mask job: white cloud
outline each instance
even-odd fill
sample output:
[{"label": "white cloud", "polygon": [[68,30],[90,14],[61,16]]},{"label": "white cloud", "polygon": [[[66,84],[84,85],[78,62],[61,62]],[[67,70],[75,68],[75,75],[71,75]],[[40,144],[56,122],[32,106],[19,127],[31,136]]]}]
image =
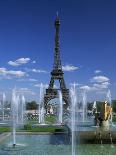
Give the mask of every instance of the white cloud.
[{"label": "white cloud", "polygon": [[92,91],[102,91],[106,89],[108,89],[108,88],[110,84],[109,82],[105,82],[101,83],[94,83],[94,84],[90,86],[86,85],[80,87],[81,90]]},{"label": "white cloud", "polygon": [[94,73],[97,74],[103,72],[100,70],[95,70]]},{"label": "white cloud", "polygon": [[66,66],[62,66],[63,71],[74,71],[80,68],[72,65],[64,65]]},{"label": "white cloud", "polygon": [[73,85],[78,86],[82,84],[77,83],[70,83],[71,86],[75,86]]},{"label": "white cloud", "polygon": [[39,80],[35,79],[29,79],[29,81],[33,82],[37,82]]},{"label": "white cloud", "polygon": [[18,82],[28,81],[26,79],[20,78],[22,79],[17,79]]},{"label": "white cloud", "polygon": [[22,71],[20,71],[8,70],[5,68],[0,68],[0,75],[7,76],[5,75],[10,76],[21,77],[26,76],[26,73]]},{"label": "white cloud", "polygon": [[43,88],[46,88],[50,85],[46,84],[44,84],[38,83],[40,84],[36,84],[33,86],[41,88],[39,87],[43,86]]},{"label": "white cloud", "polygon": [[105,95],[106,95],[107,91],[105,90],[100,90],[96,92],[96,94]]},{"label": "white cloud", "polygon": [[[0,76],[0,80],[12,80],[14,78],[10,76],[7,75],[2,75],[2,76]],[[1,75],[1,74],[0,74]]]},{"label": "white cloud", "polygon": [[94,77],[89,81],[99,83],[106,82],[110,80],[108,77],[104,76],[96,76]]},{"label": "white cloud", "polygon": [[108,88],[110,84],[110,79],[108,77],[104,76],[96,76],[91,79],[90,80],[91,83],[92,81],[91,85],[84,85],[80,87],[80,90],[85,90],[90,92],[91,90],[92,92],[95,91],[96,93],[99,92],[106,91]]},{"label": "white cloud", "polygon": [[[42,84],[44,83],[41,84],[40,82],[39,84],[35,84],[34,86],[40,88],[42,86],[44,88],[48,88],[49,85],[47,84]],[[58,86],[56,85],[53,86],[54,89],[58,89]]]},{"label": "white cloud", "polygon": [[36,68],[30,69],[26,68],[24,69],[28,72],[39,73],[47,73],[47,71],[40,69],[34,69]]},{"label": "white cloud", "polygon": [[44,70],[38,69],[32,69],[32,72],[39,73],[48,73]]},{"label": "white cloud", "polygon": [[81,86],[80,89],[83,90],[89,91],[93,88],[87,85],[84,86]]},{"label": "white cloud", "polygon": [[7,74],[12,75],[19,77],[21,77],[25,76],[25,72],[20,71],[16,71],[10,70],[5,72],[7,72]]},{"label": "white cloud", "polygon": [[9,61],[8,64],[12,66],[16,66],[14,67],[19,66],[25,64],[27,64],[30,60],[30,58],[20,58],[14,61]]},{"label": "white cloud", "polygon": [[35,60],[31,62],[34,64],[37,62]]},{"label": "white cloud", "polygon": [[99,89],[107,89],[110,84],[109,82],[102,82],[104,83],[99,83],[95,84],[97,83],[93,84],[93,86],[94,88]]},{"label": "white cloud", "polygon": [[21,82],[25,81],[23,82],[29,82],[27,81],[33,82],[37,82],[39,80],[35,79],[29,78],[31,79],[25,78],[23,79],[22,77],[21,79],[17,79],[17,81]]},{"label": "white cloud", "polygon": [[19,93],[26,93],[32,95],[36,95],[35,92],[34,93],[31,89],[27,88],[18,88],[16,91]]}]

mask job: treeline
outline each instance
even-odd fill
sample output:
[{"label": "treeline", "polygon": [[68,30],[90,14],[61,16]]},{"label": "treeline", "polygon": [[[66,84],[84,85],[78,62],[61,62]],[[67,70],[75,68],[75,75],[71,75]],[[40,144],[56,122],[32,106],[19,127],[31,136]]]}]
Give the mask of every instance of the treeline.
[{"label": "treeline", "polygon": [[[112,100],[112,106],[113,112],[116,112],[116,100]],[[88,110],[92,110],[93,106],[93,102],[88,102],[87,105]],[[100,111],[101,106],[101,102],[99,101],[96,102],[97,106],[97,110]]]},{"label": "treeline", "polygon": [[[32,102],[27,102],[26,105],[26,109],[29,110],[37,110],[38,109],[38,105],[36,101],[30,101]],[[113,112],[116,112],[116,100],[113,100],[112,102],[112,106]],[[93,106],[93,102],[88,102],[87,104],[87,108],[88,110],[92,110]],[[97,110],[100,111],[101,106],[101,102],[99,101],[95,102],[97,103]],[[79,107],[81,107],[81,102],[80,105]]]},{"label": "treeline", "polygon": [[[26,110],[37,110],[38,109],[38,105],[36,101],[29,101],[31,102],[26,102]],[[116,112],[116,100],[112,100],[112,106],[113,112]],[[88,102],[87,104],[87,108],[88,110],[92,110],[93,106],[93,102]],[[4,108],[11,108],[11,103],[7,102],[4,104]],[[97,103],[97,110],[99,111],[101,107],[101,103],[100,105],[101,102],[99,101],[95,102]],[[78,108],[80,109],[82,105],[82,103],[78,103]],[[1,106],[2,108],[2,105]]]},{"label": "treeline", "polygon": [[112,103],[113,107],[112,105],[113,111],[114,112],[116,112],[116,100],[113,100]]},{"label": "treeline", "polygon": [[27,102],[26,105],[26,110],[37,110],[38,108],[38,103],[37,105],[36,101],[30,101],[32,102]]},{"label": "treeline", "polygon": [[[26,104],[26,110],[37,110],[38,109],[38,105],[36,101],[32,101],[24,103]],[[4,108],[7,109],[7,108],[11,108],[11,102],[6,101],[4,104]],[[2,108],[2,102],[1,100],[0,108]]]}]

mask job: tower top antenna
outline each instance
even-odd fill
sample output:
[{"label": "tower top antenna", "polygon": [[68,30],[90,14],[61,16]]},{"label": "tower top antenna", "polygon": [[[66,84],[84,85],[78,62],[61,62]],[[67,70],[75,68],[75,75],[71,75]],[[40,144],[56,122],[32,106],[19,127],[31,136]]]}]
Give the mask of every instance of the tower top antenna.
[{"label": "tower top antenna", "polygon": [[56,13],[56,17],[58,17],[58,10]]}]

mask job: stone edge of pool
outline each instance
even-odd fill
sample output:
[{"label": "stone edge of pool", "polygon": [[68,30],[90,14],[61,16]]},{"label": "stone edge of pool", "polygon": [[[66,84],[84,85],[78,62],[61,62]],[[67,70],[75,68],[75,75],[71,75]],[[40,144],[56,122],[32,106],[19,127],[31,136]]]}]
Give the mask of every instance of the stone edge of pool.
[{"label": "stone edge of pool", "polygon": [[7,132],[0,134],[0,143],[4,140],[11,135],[11,132],[9,132],[5,133]]},{"label": "stone edge of pool", "polygon": [[[99,145],[102,138],[102,142],[105,144],[106,143],[111,143],[110,136],[109,132],[110,134],[111,132],[112,138],[112,142],[115,143],[116,143],[116,131],[101,131],[103,132],[95,131],[79,131],[75,133],[77,138],[77,141],[80,143],[88,143],[95,144],[98,143]],[[18,132],[15,134],[20,135],[52,135],[63,134],[67,134],[65,135],[70,136],[69,134],[71,133],[63,132],[58,132],[54,133],[48,132]],[[7,134],[6,132],[1,134],[0,135],[0,143],[11,135],[12,135],[12,132],[8,132]],[[101,139],[99,135],[99,134],[101,134]]]}]

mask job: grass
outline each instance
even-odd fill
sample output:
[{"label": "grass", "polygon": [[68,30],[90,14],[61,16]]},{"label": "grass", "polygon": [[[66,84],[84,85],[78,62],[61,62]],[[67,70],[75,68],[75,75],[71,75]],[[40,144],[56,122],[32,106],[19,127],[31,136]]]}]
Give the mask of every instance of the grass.
[{"label": "grass", "polygon": [[[45,116],[45,123],[48,124],[52,124],[57,122],[57,117],[53,115],[47,115],[49,116]],[[27,121],[26,122],[30,124],[34,124],[38,123],[38,118],[33,118],[35,119],[31,119]]]},{"label": "grass", "polygon": [[67,129],[63,126],[56,127],[54,126],[43,126],[45,127],[41,126],[32,126],[34,125],[27,123],[29,124],[25,124],[24,127],[24,128],[18,130],[20,131],[33,132],[48,132],[52,133],[57,132],[63,132]]},{"label": "grass", "polygon": [[[17,128],[16,131],[19,132],[50,132],[51,133],[62,132],[66,131],[65,127],[50,127],[52,126],[46,127],[32,127],[32,125],[30,124],[26,124],[26,126],[25,124],[23,128]],[[11,132],[12,130],[12,128],[10,127],[0,127],[0,133],[7,132]]]},{"label": "grass", "polygon": [[[22,129],[18,129],[15,131],[20,132],[48,132],[52,133],[59,132],[64,132],[64,128],[60,128],[50,127],[43,127],[45,128],[41,127],[37,127],[35,128],[27,129],[27,130],[23,128]],[[0,127],[0,133],[7,132],[11,132],[12,131],[10,127]]]},{"label": "grass", "polygon": [[37,128],[33,128],[25,130],[24,128],[17,131],[22,132],[47,132],[54,133],[60,131],[58,132],[62,131],[63,133],[64,129],[62,128],[48,127],[35,127]]},{"label": "grass", "polygon": [[9,127],[0,127],[0,133],[7,132],[11,132],[11,128]]},{"label": "grass", "polygon": [[113,117],[112,120],[114,122],[116,122],[116,117]]},{"label": "grass", "polygon": [[45,117],[45,123],[47,123],[51,124],[56,123],[56,116],[52,115],[49,115]]},{"label": "grass", "polygon": [[[48,132],[52,133],[59,132],[64,132],[66,129],[63,127],[48,126],[50,127],[46,126],[48,127],[40,127],[42,126],[37,127],[33,127],[33,123],[34,124],[38,123],[38,119],[31,119],[33,120],[29,120],[28,119],[27,124],[25,124],[23,128],[17,128],[16,131],[19,132]],[[50,124],[52,124],[56,123],[57,117],[53,115],[48,115],[50,116],[46,116],[45,119],[45,123]],[[12,128],[10,127],[0,127],[0,133],[7,132],[11,132],[12,130]]]}]

